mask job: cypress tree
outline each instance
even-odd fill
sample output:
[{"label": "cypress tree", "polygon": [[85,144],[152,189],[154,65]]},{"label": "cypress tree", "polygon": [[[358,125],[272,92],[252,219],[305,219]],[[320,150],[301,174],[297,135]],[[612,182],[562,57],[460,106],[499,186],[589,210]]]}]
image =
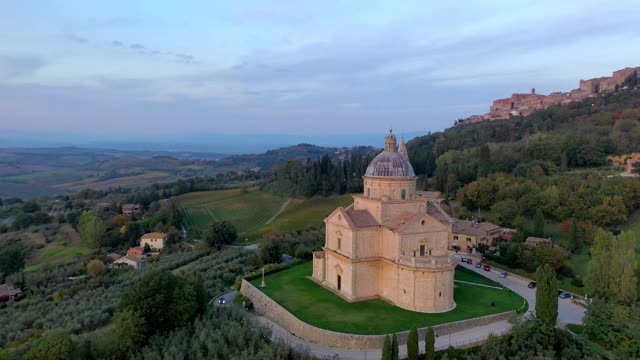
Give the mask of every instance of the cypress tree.
[{"label": "cypress tree", "polygon": [[435,335],[434,331],[432,327],[428,327],[425,337],[425,346],[426,360],[435,360]]},{"label": "cypress tree", "polygon": [[408,360],[418,360],[419,352],[418,338],[418,334],[417,330],[414,326],[410,332],[408,336],[407,343],[407,350]]},{"label": "cypress tree", "polygon": [[555,326],[558,313],[558,285],[554,269],[549,264],[545,264],[538,267],[536,274],[537,283],[536,294],[536,316],[542,327],[548,330],[552,330]]},{"label": "cypress tree", "polygon": [[382,356],[381,359],[384,360],[392,360],[392,356],[391,341],[388,335],[386,335],[385,338],[382,352]]},{"label": "cypress tree", "polygon": [[538,208],[535,215],[534,222],[534,236],[541,237],[545,237],[544,220],[544,216],[542,210]]},{"label": "cypress tree", "polygon": [[395,333],[392,335],[391,346],[392,356],[392,360],[399,360],[399,348],[397,339],[397,335]]},{"label": "cypress tree", "polygon": [[574,218],[573,217],[569,230],[569,246],[571,251],[579,251],[582,247],[582,235],[576,219]]},{"label": "cypress tree", "polygon": [[567,154],[568,153],[564,152],[562,154],[560,170],[561,174],[565,174],[568,169],[568,159]]}]

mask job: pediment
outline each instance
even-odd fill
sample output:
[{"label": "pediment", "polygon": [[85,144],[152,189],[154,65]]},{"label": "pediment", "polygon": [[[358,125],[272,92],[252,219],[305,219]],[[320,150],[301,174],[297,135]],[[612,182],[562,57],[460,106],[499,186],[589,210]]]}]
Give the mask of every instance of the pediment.
[{"label": "pediment", "polygon": [[395,232],[402,234],[438,232],[449,232],[449,227],[427,214],[417,214],[410,216],[404,214],[389,222],[390,228]]},{"label": "pediment", "polygon": [[339,207],[326,218],[325,219],[325,223],[329,223],[350,228],[355,228],[354,222],[350,219],[349,215],[343,207]]}]

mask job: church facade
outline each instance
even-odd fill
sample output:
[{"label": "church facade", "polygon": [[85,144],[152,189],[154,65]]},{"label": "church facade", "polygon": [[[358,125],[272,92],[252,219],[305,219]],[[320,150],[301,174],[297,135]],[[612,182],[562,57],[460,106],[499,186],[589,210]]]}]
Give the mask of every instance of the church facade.
[{"label": "church facade", "polygon": [[314,252],[313,260],[313,279],[350,302],[379,298],[402,308],[414,311],[432,313],[445,312],[455,308],[453,293],[454,285],[454,271],[457,264],[454,254],[448,250],[453,221],[440,206],[438,199],[431,198],[428,192],[416,191],[416,177],[408,157],[404,140],[397,147],[395,135],[390,131],[385,140],[385,149],[369,164],[364,177],[364,192],[354,196],[354,202],[346,208],[338,208],[324,220],[326,225],[326,237],[323,251]]}]

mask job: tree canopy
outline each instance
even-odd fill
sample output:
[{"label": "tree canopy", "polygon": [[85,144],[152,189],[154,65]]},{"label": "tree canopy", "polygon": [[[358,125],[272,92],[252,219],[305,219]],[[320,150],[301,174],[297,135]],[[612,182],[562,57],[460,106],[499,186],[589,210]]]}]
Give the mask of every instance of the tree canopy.
[{"label": "tree canopy", "polygon": [[216,248],[220,248],[224,245],[232,243],[237,237],[237,231],[234,225],[227,221],[222,221],[214,222],[210,227],[206,235],[205,239],[207,243],[211,246]]}]

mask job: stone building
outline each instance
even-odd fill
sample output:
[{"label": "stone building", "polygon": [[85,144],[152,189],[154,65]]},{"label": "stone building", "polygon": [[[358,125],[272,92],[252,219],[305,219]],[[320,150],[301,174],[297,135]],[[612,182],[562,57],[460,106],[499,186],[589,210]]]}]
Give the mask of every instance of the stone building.
[{"label": "stone building", "polygon": [[144,248],[145,245],[149,245],[150,248],[154,251],[158,251],[164,249],[167,244],[167,234],[160,232],[150,232],[152,233],[147,233],[142,236],[140,242],[140,247]]},{"label": "stone building", "polygon": [[451,248],[458,251],[463,251],[469,253],[473,253],[480,244],[484,244],[491,247],[494,241],[500,237],[503,229],[499,226],[488,222],[477,223],[479,222],[464,220],[456,220],[452,228]]},{"label": "stone building", "polygon": [[453,290],[454,270],[457,264],[455,255],[447,249],[453,222],[436,201],[430,201],[433,195],[416,190],[416,177],[405,150],[398,152],[395,135],[390,131],[386,137],[384,151],[374,158],[367,168],[364,178],[364,193],[353,196],[355,202],[346,208],[339,207],[325,219],[326,229],[326,241],[322,251],[313,253],[313,279],[348,301],[355,301],[379,298],[405,309],[422,312],[445,312],[454,308]]},{"label": "stone building", "polygon": [[122,213],[125,215],[132,216],[130,215],[140,214],[142,211],[142,205],[138,204],[123,204],[122,207]]},{"label": "stone building", "polygon": [[638,158],[634,159],[629,159],[626,161],[625,168],[625,172],[629,174],[633,174],[638,173],[637,167],[639,166],[636,164],[640,163],[640,159],[636,159]]}]

